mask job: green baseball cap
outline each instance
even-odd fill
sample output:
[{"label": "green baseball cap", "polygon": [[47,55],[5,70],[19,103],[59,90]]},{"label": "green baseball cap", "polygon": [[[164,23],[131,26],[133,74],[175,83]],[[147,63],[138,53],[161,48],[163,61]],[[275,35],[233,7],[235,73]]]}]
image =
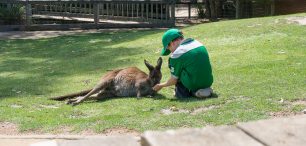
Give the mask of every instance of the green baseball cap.
[{"label": "green baseball cap", "polygon": [[163,47],[161,51],[161,55],[164,56],[168,55],[172,52],[167,48],[169,44],[169,43],[173,41],[175,39],[179,37],[183,37],[183,35],[181,31],[177,29],[170,29],[168,30],[163,34],[162,39]]}]

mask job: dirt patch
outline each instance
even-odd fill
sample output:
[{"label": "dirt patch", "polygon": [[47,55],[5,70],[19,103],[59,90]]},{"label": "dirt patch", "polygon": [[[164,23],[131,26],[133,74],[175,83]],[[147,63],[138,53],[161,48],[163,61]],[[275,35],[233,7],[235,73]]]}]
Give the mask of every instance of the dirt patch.
[{"label": "dirt patch", "polygon": [[179,109],[173,106],[174,107],[171,107],[167,109],[162,109],[161,112],[163,115],[168,115],[180,113],[190,113],[190,111],[188,110],[183,109]]},{"label": "dirt patch", "polygon": [[0,135],[31,135],[44,134],[48,134],[50,133],[45,133],[39,130],[34,130],[22,132],[19,131],[18,125],[10,122],[0,122]]},{"label": "dirt patch", "polygon": [[123,128],[124,127],[121,127],[117,128],[113,128],[107,129],[102,133],[108,136],[113,135],[125,135],[136,136],[140,136],[141,134],[141,133],[135,130],[131,129]]},{"label": "dirt patch", "polygon": [[13,104],[9,106],[12,108],[22,108],[24,106],[16,104]]},{"label": "dirt patch", "polygon": [[305,99],[301,99],[293,101],[289,101],[282,99],[281,99],[277,102],[281,103],[284,109],[283,111],[273,112],[271,112],[270,111],[269,116],[274,117],[286,117],[293,116],[297,115],[306,114],[306,109],[305,109],[301,111],[292,111],[292,108],[296,106],[301,105],[306,107],[306,101]]},{"label": "dirt patch", "polygon": [[52,109],[56,109],[60,107],[59,106],[53,105],[46,105],[40,104],[42,105],[38,105],[42,108]]},{"label": "dirt patch", "polygon": [[228,104],[233,102],[242,101],[246,101],[251,99],[250,97],[242,96],[234,96],[229,99],[228,99],[223,102],[219,104],[221,105],[213,105],[198,107],[194,109],[190,110],[184,109],[180,109],[174,106],[170,107],[171,108],[166,108],[161,110],[160,113],[164,115],[168,115],[180,113],[185,113],[193,115],[197,115],[197,114],[206,112],[210,110],[216,109],[223,105]]},{"label": "dirt patch", "polygon": [[88,129],[77,132],[74,131],[73,128],[72,128],[68,126],[63,126],[59,128],[58,128],[56,132],[52,134],[65,135],[84,135],[88,136],[93,135],[107,136],[118,135],[123,135],[140,136],[141,134],[141,133],[135,130],[121,127],[111,128],[107,129],[100,133],[95,132],[94,130]]},{"label": "dirt patch", "polygon": [[297,100],[290,103],[293,105],[302,105],[306,106],[306,100]]},{"label": "dirt patch", "polygon": [[64,135],[84,135],[88,136],[93,135],[98,135],[105,136],[108,134],[103,132],[102,133],[98,133],[93,130],[89,129],[84,130],[80,131],[73,131],[75,130],[71,127],[67,126],[62,126],[58,128],[51,134]]},{"label": "dirt patch", "polygon": [[193,110],[193,111],[189,114],[194,115],[204,112],[214,109],[219,108],[219,106],[211,105],[213,106],[203,107],[197,108]]},{"label": "dirt patch", "polygon": [[233,102],[246,101],[250,100],[252,98],[250,97],[244,96],[240,95],[242,96],[234,96],[226,100],[225,100],[223,104],[228,104]]},{"label": "dirt patch", "polygon": [[0,122],[0,135],[15,135],[19,133],[18,130],[18,126],[15,124],[8,122]]},{"label": "dirt patch", "polygon": [[141,133],[135,130],[121,127],[111,128],[107,129],[100,133],[95,132],[94,130],[88,129],[77,132],[73,130],[73,128],[67,126],[63,126],[59,128],[58,129],[54,134],[63,135],[84,135],[88,136],[93,135],[107,136],[118,135],[123,135],[140,136],[141,134]]},{"label": "dirt patch", "polygon": [[291,23],[295,23],[301,25],[306,25],[306,17],[291,17],[287,18],[288,22]]},{"label": "dirt patch", "polygon": [[116,135],[114,136],[122,135],[139,136],[142,134],[141,133],[135,130],[126,128],[120,128],[122,127],[117,128],[113,128],[107,129],[100,133],[95,132],[94,130],[88,129],[80,131],[74,131],[73,128],[72,128],[68,126],[62,126],[58,128],[54,131],[49,133],[43,132],[39,130],[33,130],[24,132],[20,132],[17,125],[13,123],[7,122],[0,122],[0,135],[55,135],[80,135],[89,136],[93,135],[106,136],[111,136]]},{"label": "dirt patch", "polygon": [[263,25],[259,23],[257,24],[248,25],[247,27],[258,27]]},{"label": "dirt patch", "polygon": [[270,112],[269,115],[271,117],[286,117],[298,115],[303,114],[301,113],[297,113],[289,111],[282,111],[278,112]]},{"label": "dirt patch", "polygon": [[219,106],[211,105],[212,106],[200,107],[196,108],[192,110],[180,109],[174,106],[171,107],[167,109],[162,109],[161,112],[163,115],[168,115],[180,113],[189,113],[187,114],[195,115],[201,113],[217,108],[219,108]]},{"label": "dirt patch", "polygon": [[283,105],[288,107],[286,108],[289,108],[295,106],[301,105],[306,107],[306,99],[300,99],[292,101],[285,100],[283,99],[279,99],[281,100],[277,102],[284,104]]}]

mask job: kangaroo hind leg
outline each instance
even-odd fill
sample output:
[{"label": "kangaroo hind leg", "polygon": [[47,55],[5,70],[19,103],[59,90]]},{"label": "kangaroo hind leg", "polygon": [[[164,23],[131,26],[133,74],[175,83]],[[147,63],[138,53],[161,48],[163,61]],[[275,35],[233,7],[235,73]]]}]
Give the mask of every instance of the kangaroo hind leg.
[{"label": "kangaroo hind leg", "polygon": [[97,100],[102,100],[106,98],[115,97],[116,97],[116,96],[112,90],[104,89],[106,90],[104,90],[97,94],[97,96],[93,96],[92,99]]},{"label": "kangaroo hind leg", "polygon": [[81,96],[74,99],[71,99],[67,101],[67,104],[70,104],[74,106],[82,102],[87,99],[91,96],[98,93],[108,86],[109,83],[104,81],[102,81],[102,82],[95,86],[89,93],[84,96]]},{"label": "kangaroo hind leg", "polygon": [[119,70],[115,70],[108,73],[104,76],[102,78],[99,83],[95,86],[93,90],[92,90],[87,94],[84,96],[79,97],[75,99],[71,100],[68,101],[67,104],[76,105],[82,102],[89,97],[94,94],[100,93],[99,92],[104,90],[113,85],[113,81],[117,74],[117,73],[121,71],[120,68]]}]

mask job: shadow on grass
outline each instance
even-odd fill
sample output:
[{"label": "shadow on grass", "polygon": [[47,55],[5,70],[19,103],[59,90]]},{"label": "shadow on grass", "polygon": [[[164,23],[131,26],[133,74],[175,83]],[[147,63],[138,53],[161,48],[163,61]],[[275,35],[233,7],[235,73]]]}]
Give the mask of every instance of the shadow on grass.
[{"label": "shadow on grass", "polygon": [[161,94],[157,94],[152,97],[147,96],[145,97],[139,97],[141,98],[133,97],[116,97],[106,98],[98,100],[95,101],[102,102],[115,99],[129,98],[138,98],[136,99],[140,100],[144,98],[147,98],[155,100],[164,100],[167,98],[163,95]]},{"label": "shadow on grass", "polygon": [[140,55],[146,53],[146,48],[138,48],[126,47],[123,45],[115,46],[122,43],[131,42],[146,36],[162,32],[162,30],[145,30],[137,31],[120,32],[114,32],[90,34],[85,34],[44,39],[32,40],[10,40],[0,41],[0,83],[0,99],[11,97],[28,97],[40,95],[48,96],[57,91],[65,91],[65,89],[61,89],[62,86],[68,86],[75,83],[67,83],[66,79],[70,77],[79,76],[96,75],[101,76],[109,70],[131,66],[134,66],[144,60],[135,58]]},{"label": "shadow on grass", "polygon": [[[213,93],[211,97],[205,98],[188,97],[184,98],[170,98],[170,99],[165,96],[161,94],[158,93],[152,97],[146,96],[148,97],[143,97],[139,98],[135,97],[111,97],[97,100],[93,99],[89,99],[84,102],[85,103],[86,103],[103,102],[111,100],[119,99],[123,99],[136,98],[139,100],[146,98],[148,98],[154,100],[167,100],[171,101],[188,102],[195,102],[199,101],[215,99],[218,98],[218,94],[217,93]],[[66,102],[64,101],[58,101],[61,102]]]},{"label": "shadow on grass", "polygon": [[[135,99],[137,98],[139,100],[146,98],[154,100],[168,100],[164,95],[160,94],[156,94],[155,96],[151,97],[147,96],[147,97],[136,98],[138,97],[111,97],[97,100],[93,99],[89,99],[87,100],[83,103],[80,104],[88,103],[101,102],[103,102],[111,100],[120,99],[124,99],[135,98]],[[61,102],[66,102],[64,101],[58,101]]]},{"label": "shadow on grass", "polygon": [[213,99],[218,98],[219,95],[217,93],[213,93],[210,97],[206,98],[202,98],[192,97],[180,98],[176,98],[168,99],[171,101],[187,102],[194,102],[206,100],[210,100]]}]

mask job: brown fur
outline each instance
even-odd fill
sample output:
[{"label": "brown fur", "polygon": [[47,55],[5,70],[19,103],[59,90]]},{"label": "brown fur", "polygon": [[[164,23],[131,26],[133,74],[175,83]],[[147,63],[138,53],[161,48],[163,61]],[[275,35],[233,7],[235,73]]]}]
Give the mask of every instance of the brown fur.
[{"label": "brown fur", "polygon": [[[49,99],[56,100],[62,100],[69,99],[66,104],[70,104],[74,105],[78,104],[82,102],[86,99],[90,97],[94,99],[101,99],[109,97],[125,97],[134,96],[141,97],[155,94],[155,91],[151,88],[155,85],[159,83],[162,77],[161,71],[160,71],[162,63],[162,58],[160,57],[157,62],[157,65],[154,67],[145,60],[144,62],[149,70],[149,75],[142,71],[136,67],[130,67],[123,69],[119,69],[111,71],[105,74],[94,88],[79,92],[62,96],[54,97]],[[95,94],[98,96],[91,96]]]}]

